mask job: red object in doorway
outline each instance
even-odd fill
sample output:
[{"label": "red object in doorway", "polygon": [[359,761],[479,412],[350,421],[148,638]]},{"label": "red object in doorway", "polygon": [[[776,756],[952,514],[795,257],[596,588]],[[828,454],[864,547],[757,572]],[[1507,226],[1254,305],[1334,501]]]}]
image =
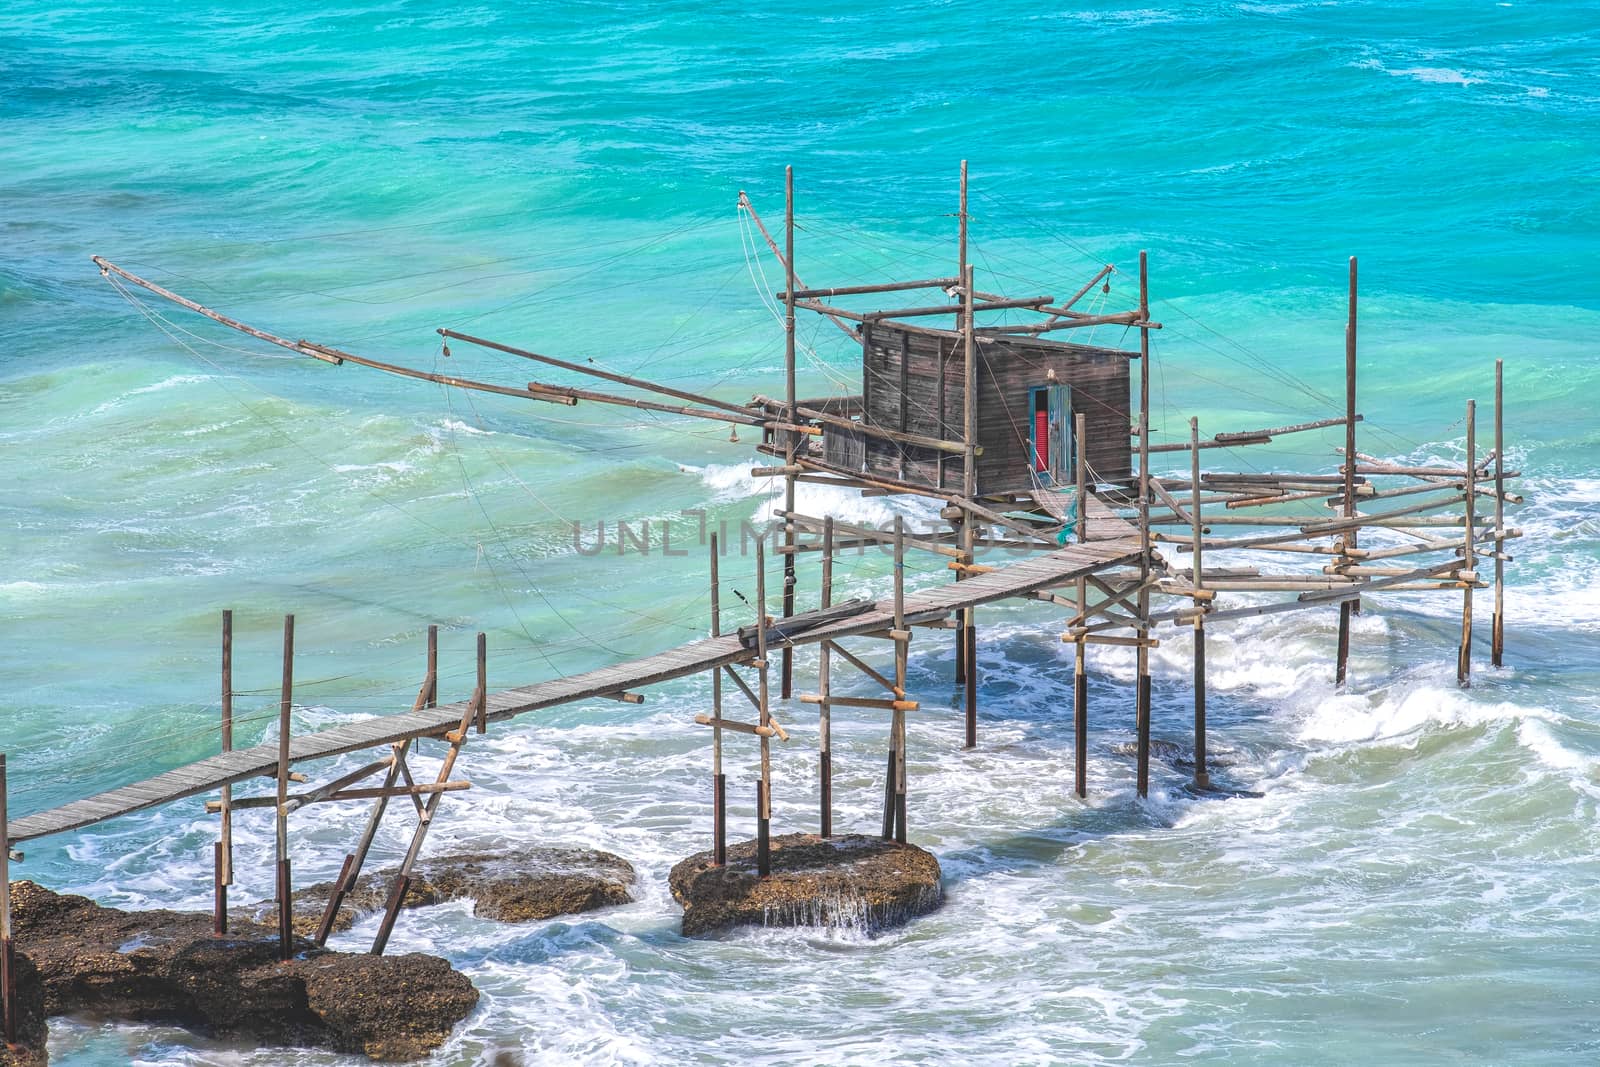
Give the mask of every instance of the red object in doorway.
[{"label": "red object in doorway", "polygon": [[1046,471],[1050,470],[1049,456],[1048,411],[1034,411],[1034,437],[1035,451],[1034,470],[1039,471]]}]

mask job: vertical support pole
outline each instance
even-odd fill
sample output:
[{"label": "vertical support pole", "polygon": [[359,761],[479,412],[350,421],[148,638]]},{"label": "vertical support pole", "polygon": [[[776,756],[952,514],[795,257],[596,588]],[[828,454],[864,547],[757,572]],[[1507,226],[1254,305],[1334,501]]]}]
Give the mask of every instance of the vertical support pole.
[{"label": "vertical support pole", "polygon": [[8,789],[6,775],[6,755],[0,752],[0,1022],[6,1046],[16,1044],[16,1014],[15,971],[9,869],[11,839],[9,835],[8,808]]},{"label": "vertical support pole", "polygon": [[967,276],[969,223],[968,208],[968,161],[963,159],[960,165],[958,228],[958,270],[957,277],[964,280]]},{"label": "vertical support pole", "polygon": [[[895,635],[895,676],[896,702],[903,700],[906,686],[909,633],[904,616],[904,566],[905,538],[903,516],[897,515],[895,521],[895,572],[894,581]],[[894,839],[902,844],[906,842],[907,824],[906,712],[901,708],[896,706],[892,712],[891,733],[891,744],[894,755]],[[969,671],[969,678],[975,675]]]},{"label": "vertical support pole", "polygon": [[[956,628],[955,635],[955,656],[954,683],[964,691],[967,667],[966,627],[967,617],[965,608],[957,608],[955,615]],[[967,515],[963,511],[961,517],[951,520],[958,547],[964,547],[967,543],[964,531]],[[965,578],[965,573],[957,571],[954,579],[959,582]]]},{"label": "vertical support pole", "polygon": [[294,615],[290,614],[284,618],[282,673],[279,724],[276,806],[277,894],[280,960],[289,960],[293,954],[292,899],[290,863],[288,850],[287,803],[293,675]]},{"label": "vertical support pole", "polygon": [[965,726],[964,748],[971,749],[977,747],[978,707],[978,671],[975,609],[970,607],[966,609],[965,646],[967,669],[964,681],[965,690],[964,694]]},{"label": "vertical support pole", "polygon": [[[214,907],[214,934],[220,937],[228,934],[228,914],[227,887],[232,884],[231,785],[225,784],[221,790],[219,839],[215,846],[214,869],[215,878]],[[233,699],[232,678],[232,610],[224,610],[222,614],[221,659],[221,706],[220,751],[226,754],[232,750]]]},{"label": "vertical support pole", "polygon": [[[958,276],[965,294],[970,294],[968,258],[969,218],[968,207],[968,160],[962,159],[960,166],[958,221]],[[965,686],[968,671],[967,611],[961,608],[957,613],[955,684]],[[970,365],[972,353],[969,334],[971,295],[964,295],[962,312],[956,326],[962,331],[965,359]],[[964,551],[970,551],[971,544],[966,529],[970,514],[964,516],[957,528],[958,544]],[[939,385],[941,392],[940,412],[941,426],[944,418],[943,395],[943,350],[941,344]],[[975,719],[973,717],[965,747],[975,747]],[[972,498],[972,485],[964,474],[963,491],[968,500]],[[967,410],[964,403],[964,437],[970,437],[972,427],[965,414]],[[963,469],[971,469],[974,457],[964,452]],[[957,571],[956,579],[961,581],[965,574]],[[944,464],[940,459],[941,487]],[[973,562],[969,555],[963,562]]]},{"label": "vertical support pole", "polygon": [[[785,353],[787,421],[792,425],[798,424],[796,381],[796,327],[795,304],[796,277],[794,255],[794,199],[793,166],[785,170],[786,213],[785,220],[786,244],[785,264],[786,272]],[[794,613],[796,575],[795,566],[795,526],[793,515],[796,504],[796,477],[794,471],[800,435],[793,430],[785,432],[785,476],[784,557],[782,603],[782,616],[789,619]],[[792,696],[793,645],[786,641],[782,649],[780,688],[781,698],[787,700]]]},{"label": "vertical support pole", "polygon": [[486,651],[486,633],[478,632],[476,643],[477,691],[478,710],[476,728],[480,735],[486,733],[487,725]]},{"label": "vertical support pole", "polygon": [[[713,864],[720,867],[726,865],[726,782],[723,766],[722,692],[721,669],[711,671],[713,711]],[[711,637],[720,637],[719,538],[715,531],[710,536],[710,585]]]},{"label": "vertical support pole", "polygon": [[[1210,787],[1207,763],[1206,730],[1207,701],[1206,684],[1206,639],[1203,614],[1197,614],[1194,620],[1194,730],[1195,764],[1194,786],[1202,790]],[[1192,584],[1195,594],[1194,603],[1197,610],[1204,606],[1202,527],[1198,419],[1191,416],[1191,452]]]},{"label": "vertical support pole", "polygon": [[1491,663],[1496,668],[1503,666],[1504,576],[1504,466],[1503,409],[1503,360],[1497,359],[1495,365],[1495,421],[1494,425],[1495,473],[1495,493],[1494,516],[1495,529],[1494,604],[1491,631]]},{"label": "vertical support pole", "polygon": [[[977,472],[977,401],[978,385],[974,306],[974,268],[968,263],[963,278],[963,344],[964,348],[963,413],[963,496],[968,502],[975,501],[978,493]],[[970,607],[963,611],[960,637],[963,641],[965,734],[964,747],[971,749],[977,745],[977,701],[978,675],[976,653],[975,610]],[[960,547],[965,562],[972,563],[978,515],[969,511],[963,518]]]},{"label": "vertical support pole", "polygon": [[1137,795],[1148,797],[1150,739],[1149,609],[1150,599],[1148,584],[1152,565],[1149,514],[1150,503],[1149,416],[1149,326],[1147,253],[1141,249],[1139,257],[1140,371],[1139,449],[1140,459],[1139,489],[1140,589],[1138,598],[1136,695],[1137,777]]},{"label": "vertical support pole", "polygon": [[430,708],[435,707],[437,702],[438,656],[438,629],[437,625],[430,624],[427,635],[426,672],[427,686],[428,686],[423,707]]},{"label": "vertical support pole", "polygon": [[[412,742],[408,740],[391,744],[392,762],[385,775],[382,792],[375,800],[363,833],[355,849],[346,857],[313,940],[318,947],[325,945],[344,899],[355,887],[389,802],[387,791],[394,788],[401,775],[404,762]],[[437,698],[437,625],[429,625],[427,639],[426,672],[412,711],[434,706]]]},{"label": "vertical support pole", "polygon": [[[768,624],[766,590],[764,539],[756,539],[756,575],[758,608],[757,631],[757,649],[759,668],[759,725],[764,728],[770,727],[769,649],[767,636]],[[760,778],[757,791],[757,803],[758,873],[762,878],[770,875],[770,737],[766,731],[759,736],[760,758]]]},{"label": "vertical support pole", "polygon": [[[820,837],[832,837],[831,706],[830,700],[831,670],[831,643],[824,640],[819,649],[819,750]],[[824,516],[821,585],[821,606],[825,609],[831,606],[834,541],[834,517]]]},{"label": "vertical support pole", "polygon": [[[1356,515],[1354,479],[1357,463],[1356,424],[1357,284],[1357,259],[1352,256],[1349,261],[1347,321],[1345,335],[1346,366],[1345,370],[1346,404],[1344,480],[1344,519],[1353,519]],[[1352,615],[1359,613],[1359,599],[1341,601],[1336,656],[1335,684],[1338,688],[1346,685]],[[1355,548],[1357,544],[1357,530],[1353,526],[1341,536],[1341,549]],[[1341,553],[1341,564],[1349,565],[1353,561],[1346,551]]]},{"label": "vertical support pole", "polygon": [[[1081,799],[1087,798],[1088,718],[1086,659],[1086,641],[1080,636],[1075,643],[1074,668],[1074,753],[1075,793]],[[1085,416],[1081,413],[1075,413],[1075,452],[1077,540],[1080,544],[1086,542],[1087,498],[1086,464],[1083,445],[1085,438]],[[1080,577],[1075,584],[1078,614],[1083,617],[1087,606],[1087,580]]]},{"label": "vertical support pole", "polygon": [[[1475,562],[1476,451],[1475,428],[1475,400],[1469,399],[1466,403],[1466,465],[1463,563],[1466,571],[1473,571]],[[1463,688],[1470,687],[1471,657],[1474,581],[1466,583],[1463,589],[1462,626],[1457,668],[1458,684]]]}]

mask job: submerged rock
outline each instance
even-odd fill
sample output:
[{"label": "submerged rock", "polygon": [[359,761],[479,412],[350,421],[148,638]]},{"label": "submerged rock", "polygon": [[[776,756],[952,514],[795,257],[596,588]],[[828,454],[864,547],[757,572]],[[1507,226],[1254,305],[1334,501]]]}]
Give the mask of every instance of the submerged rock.
[{"label": "submerged rock", "polygon": [[212,937],[210,914],[167,911],[128,912],[102,906],[82,896],[58,894],[26,881],[12,883],[15,941],[38,968],[29,985],[37,988],[44,1014],[84,1014],[121,1020],[175,1023],[211,1036],[243,1038],[261,1044],[323,1047],[384,1060],[414,1060],[437,1048],[476,1005],[479,996],[468,979],[441,958],[418,954],[381,957],[319,950],[303,942],[295,959],[280,963],[275,930],[252,924],[236,924],[229,939]]},{"label": "submerged rock", "polygon": [[[588,849],[535,847],[511,852],[453,854],[421,862],[415,867],[404,907],[422,907],[460,899],[474,899],[474,916],[509,923],[532,922],[631,902],[635,873],[629,862],[611,853]],[[346,899],[333,929],[349,929],[361,914],[385,907],[397,872],[391,869],[362,876]],[[330,881],[295,891],[295,930],[309,937],[316,929],[334,886]],[[271,901],[255,905],[254,918],[271,923]]]},{"label": "submerged rock", "polygon": [[[1150,743],[1150,753],[1153,760],[1166,763],[1180,770],[1192,770],[1195,766],[1194,748],[1170,740],[1152,739]],[[1217,748],[1213,746],[1207,750],[1207,767],[1212,769],[1233,767],[1238,761],[1237,751],[1229,748]],[[1111,750],[1115,755],[1131,758],[1137,757],[1138,749],[1136,742],[1124,742],[1112,746]]]},{"label": "submerged rock", "polygon": [[756,870],[756,843],[752,840],[729,847],[726,866],[713,867],[711,851],[696,854],[675,865],[668,876],[671,892],[684,908],[682,931],[685,936],[699,936],[742,925],[847,927],[875,933],[936,909],[942,900],[941,871],[936,857],[916,846],[856,834],[825,838],[802,833],[774,837],[770,847],[771,876],[761,879]]}]

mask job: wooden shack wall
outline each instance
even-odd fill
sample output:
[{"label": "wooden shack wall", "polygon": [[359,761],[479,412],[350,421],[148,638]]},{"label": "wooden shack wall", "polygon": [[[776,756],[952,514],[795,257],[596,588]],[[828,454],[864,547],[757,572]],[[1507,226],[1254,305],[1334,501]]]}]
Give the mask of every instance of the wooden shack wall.
[{"label": "wooden shack wall", "polygon": [[[1072,411],[1086,416],[1085,458],[1099,482],[1123,481],[1132,477],[1129,352],[1044,340],[983,337],[978,342],[978,440],[984,451],[978,461],[979,493],[1019,492],[1029,490],[1028,388],[1049,384],[1051,370],[1057,381],[1072,386]],[[906,330],[878,322],[867,327],[863,342],[863,420],[877,426],[947,440],[960,440],[963,426],[964,374],[961,339],[957,334]],[[870,437],[865,442],[865,470],[914,483],[960,490],[962,482],[963,457]]]}]

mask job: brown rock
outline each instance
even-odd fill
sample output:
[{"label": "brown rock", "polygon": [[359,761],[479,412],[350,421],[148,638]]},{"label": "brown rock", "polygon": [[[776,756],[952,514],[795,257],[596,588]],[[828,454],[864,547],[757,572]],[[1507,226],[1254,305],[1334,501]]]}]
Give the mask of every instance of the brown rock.
[{"label": "brown rock", "polygon": [[942,898],[940,866],[933,854],[915,846],[855,834],[825,839],[804,833],[774,837],[770,847],[771,876],[762,879],[756,872],[756,843],[751,841],[731,846],[725,867],[712,867],[712,852],[701,852],[676,864],[669,875],[669,888],[684,909],[682,931],[685,936],[700,936],[740,925],[853,927],[871,933],[901,924],[937,908]]},{"label": "brown rock", "polygon": [[476,1004],[478,995],[468,979],[439,958],[417,954],[381,957],[325,951],[301,942],[296,958],[279,963],[275,931],[251,924],[237,924],[230,939],[213,938],[209,914],[167,911],[127,912],[104,907],[81,896],[56,894],[29,881],[12,883],[14,936],[39,969],[31,981],[47,1014],[84,1014],[125,1020],[170,1022],[213,1036],[235,1036],[264,1044],[312,1046],[364,1053],[375,1059],[415,1059],[438,1047]]},{"label": "brown rock", "polygon": [[0,1067],[46,1067],[47,1017],[42,986],[34,962],[22,951],[13,951],[15,1003],[14,1044],[10,1046],[0,1043]]},{"label": "brown rock", "polygon": [[[632,902],[629,887],[636,881],[633,866],[619,856],[597,850],[535,847],[511,852],[453,854],[422,862],[415,867],[404,907],[415,908],[460,899],[474,899],[474,916],[509,923],[531,922]],[[397,871],[387,870],[359,877],[355,890],[347,896],[333,929],[349,929],[361,914],[384,908]],[[306,937],[315,932],[334,883],[319,883],[295,892],[295,928]],[[261,902],[243,915],[267,920],[271,915],[272,902]]]}]

